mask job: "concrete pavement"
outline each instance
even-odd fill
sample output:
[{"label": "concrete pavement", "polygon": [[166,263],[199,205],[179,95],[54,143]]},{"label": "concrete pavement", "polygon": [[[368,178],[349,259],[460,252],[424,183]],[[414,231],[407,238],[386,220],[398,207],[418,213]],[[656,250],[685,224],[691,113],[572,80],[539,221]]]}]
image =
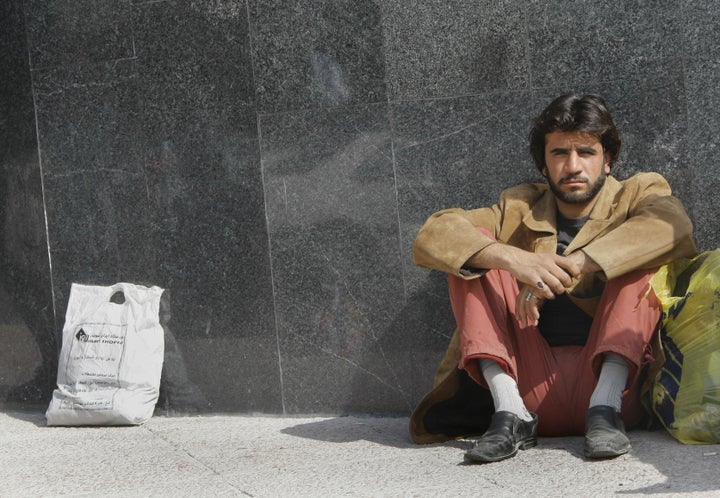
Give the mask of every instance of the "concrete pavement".
[{"label": "concrete pavement", "polygon": [[0,497],[86,496],[91,497],[220,497],[225,496],[286,497],[322,497],[351,496],[366,497],[525,496],[720,496],[720,445],[684,446],[663,432],[631,431],[632,452],[615,460],[587,462],[582,455],[582,438],[541,438],[538,447],[520,453],[515,458],[490,465],[464,465],[462,456],[470,441],[424,446],[413,445],[407,434],[407,418],[284,418],[261,416],[156,417],[141,427],[46,428],[43,412],[7,411],[0,414]]}]

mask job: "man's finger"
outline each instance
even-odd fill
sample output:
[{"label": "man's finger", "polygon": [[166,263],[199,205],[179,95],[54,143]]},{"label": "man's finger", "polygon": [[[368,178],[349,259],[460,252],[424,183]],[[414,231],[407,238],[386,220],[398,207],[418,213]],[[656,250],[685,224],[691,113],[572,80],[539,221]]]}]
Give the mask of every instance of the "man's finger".
[{"label": "man's finger", "polygon": [[526,325],[537,325],[539,316],[538,303],[537,298],[533,297],[527,304],[529,311],[527,314]]},{"label": "man's finger", "polygon": [[[533,292],[536,296],[549,299],[553,299],[555,295],[563,293],[565,289],[565,284],[560,280],[552,272],[548,271],[544,273],[543,278],[538,280],[533,287],[534,287]],[[562,270],[557,269],[558,272],[563,273]]]},{"label": "man's finger", "polygon": [[[558,266],[552,274],[558,281],[563,288],[564,289],[559,292],[563,292],[565,287],[569,287],[572,282],[572,278],[570,274],[562,268]],[[554,289],[557,294],[559,289]]]},{"label": "man's finger", "polygon": [[561,256],[557,256],[555,261],[557,265],[566,272],[572,277],[578,277],[581,272],[579,267],[576,262],[571,259],[567,257]]}]

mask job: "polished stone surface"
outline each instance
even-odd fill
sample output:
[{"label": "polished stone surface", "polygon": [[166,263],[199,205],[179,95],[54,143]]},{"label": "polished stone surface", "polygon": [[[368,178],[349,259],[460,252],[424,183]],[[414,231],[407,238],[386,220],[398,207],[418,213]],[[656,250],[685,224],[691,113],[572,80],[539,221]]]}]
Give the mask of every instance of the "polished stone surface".
[{"label": "polished stone surface", "polygon": [[563,86],[611,81],[642,76],[645,71],[668,61],[680,62],[682,56],[683,24],[679,18],[679,2],[675,0],[658,0],[651,5],[628,0],[615,2],[579,1],[529,0],[527,10],[531,80],[534,87]]},{"label": "polished stone surface", "polygon": [[720,206],[720,176],[717,165],[720,142],[717,131],[720,124],[720,116],[717,111],[720,106],[720,57],[713,59],[699,59],[687,62],[688,138],[688,167],[690,171],[691,189],[690,203],[691,213],[695,226],[695,234],[700,250],[710,250],[720,247],[720,224],[719,220]]},{"label": "polished stone surface", "polygon": [[438,347],[447,341],[454,328],[454,320],[449,312],[445,277],[416,267],[412,261],[412,243],[422,223],[434,212],[447,207],[481,207],[496,202],[502,189],[522,178],[535,179],[539,176],[528,154],[522,145],[527,127],[526,119],[507,119],[508,116],[529,116],[531,99],[528,92],[519,92],[436,100],[400,102],[393,105],[394,137],[399,213],[401,224],[402,246],[401,252],[410,309],[410,320],[417,320],[415,327],[423,332],[424,339],[415,339]]},{"label": "polished stone surface", "polygon": [[248,4],[253,33],[252,49],[259,110],[263,112],[281,112],[295,109],[338,106],[386,101],[386,91],[381,10],[375,0],[250,0]]},{"label": "polished stone surface", "polygon": [[0,289],[3,318],[0,324],[0,340],[9,354],[2,363],[0,374],[0,405],[6,397],[37,400],[46,399],[54,383],[57,361],[57,347],[44,212],[42,183],[34,116],[32,82],[29,64],[22,3],[17,0],[10,0],[0,5],[0,66],[2,70],[0,100],[0,224],[1,241],[0,246]]},{"label": "polished stone surface", "polygon": [[717,28],[720,18],[720,14],[715,3],[710,1],[683,0],[678,3],[682,13],[684,24],[684,47],[688,59],[720,59],[720,32]]},{"label": "polished stone surface", "polygon": [[399,253],[398,226],[387,105],[374,105],[353,108],[307,111],[266,116],[261,119],[262,137],[261,147],[271,245],[277,321],[286,409],[290,412],[357,411],[362,405],[377,411],[393,404],[398,397],[411,404],[402,386],[407,383],[393,365],[402,358],[387,350],[387,336],[394,333],[391,325],[403,297],[402,276]]},{"label": "polished stone surface", "polygon": [[[151,240],[156,260],[155,282],[170,291],[171,328],[177,344],[178,360],[178,393],[168,392],[168,409],[183,410],[191,398],[191,408],[204,410],[276,412],[282,410],[270,267],[259,156],[246,11],[241,5],[169,2],[138,5],[135,11],[135,41],[138,58],[138,95],[143,165],[147,190]],[[183,370],[194,384],[186,393],[181,389]]]},{"label": "polished stone surface", "polygon": [[527,89],[529,84],[528,57],[528,41],[525,2],[489,0],[465,0],[449,3],[435,0],[427,2],[402,2],[394,0],[382,0],[388,85],[391,100],[459,96],[512,89]]},{"label": "polished stone surface", "polygon": [[61,324],[72,281],[104,286],[123,280],[138,281],[152,268],[152,252],[148,242],[148,227],[147,198],[136,125],[138,116],[135,95],[137,76],[135,61],[123,60],[115,63],[95,63],[34,71],[33,76],[40,148],[44,176],[45,202],[57,313]]},{"label": "polished stone surface", "polygon": [[668,0],[647,3],[532,0],[429,1],[191,0],[9,0],[0,9],[0,140],[3,285],[14,311],[2,338],[23,361],[1,373],[0,392],[10,403],[46,402],[71,282],[110,284],[123,280],[166,288],[162,318],[167,332],[161,413],[221,412],[264,413],[408,413],[425,391],[454,327],[444,275],[415,268],[410,250],[418,228],[431,213],[445,207],[479,207],[495,202],[503,187],[539,177],[526,150],[530,119],[553,98],[568,91],[601,93],[607,100],[623,137],[623,152],[614,172],[621,179],[644,169],[661,172],[691,212],[700,249],[718,247],[718,177],[713,161],[718,146],[719,62],[715,5],[710,1]]},{"label": "polished stone surface", "polygon": [[130,0],[54,0],[50,2],[43,0],[27,0],[25,4],[27,24],[27,37],[29,44],[29,56],[33,69],[61,66],[81,62],[114,60],[133,57],[133,32]]},{"label": "polished stone surface", "polygon": [[449,99],[400,102],[393,105],[394,123],[394,149],[397,168],[400,215],[403,227],[409,230],[404,236],[404,253],[408,253],[416,231],[430,214],[445,207],[481,207],[497,201],[501,190],[520,179],[535,180],[539,175],[524,145],[531,106],[530,94],[525,91]]}]

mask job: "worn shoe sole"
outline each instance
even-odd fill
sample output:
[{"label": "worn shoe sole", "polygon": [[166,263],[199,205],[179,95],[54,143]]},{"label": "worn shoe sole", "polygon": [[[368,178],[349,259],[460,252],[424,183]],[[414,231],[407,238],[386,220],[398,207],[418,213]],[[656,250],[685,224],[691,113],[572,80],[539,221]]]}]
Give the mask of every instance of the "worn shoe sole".
[{"label": "worn shoe sole", "polygon": [[586,414],[586,428],[584,453],[587,458],[594,459],[612,458],[627,453],[631,448],[631,443],[627,435],[620,415],[614,408],[609,406],[600,405],[589,408]]},{"label": "worn shoe sole", "polygon": [[465,463],[489,463],[501,461],[515,456],[518,452],[518,450],[525,450],[537,446],[537,437],[532,437],[518,442],[515,446],[513,451],[507,454],[493,457],[477,453],[474,453],[474,449],[468,450],[464,456]]},{"label": "worn shoe sole", "polygon": [[610,445],[588,445],[587,442],[584,449],[584,453],[587,458],[598,459],[609,458],[613,458],[629,452],[632,445],[628,444],[618,448],[614,448]]}]

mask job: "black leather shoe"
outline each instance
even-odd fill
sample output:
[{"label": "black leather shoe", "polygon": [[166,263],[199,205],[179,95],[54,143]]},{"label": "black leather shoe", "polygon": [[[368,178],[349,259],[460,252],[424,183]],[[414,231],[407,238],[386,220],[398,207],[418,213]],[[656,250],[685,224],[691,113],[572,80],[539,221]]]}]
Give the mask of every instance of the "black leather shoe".
[{"label": "black leather shoe", "polygon": [[595,459],[602,458],[612,458],[626,453],[631,449],[631,444],[625,432],[625,428],[619,414],[613,407],[607,406],[595,406],[588,409],[586,416],[585,444],[584,451],[586,457]]},{"label": "black leather shoe", "polygon": [[538,420],[536,414],[532,413],[532,421],[524,421],[511,412],[499,411],[493,415],[489,428],[475,443],[472,449],[468,450],[465,455],[465,460],[469,462],[494,462],[503,460],[514,456],[520,449],[524,450],[537,445],[537,432]]}]

